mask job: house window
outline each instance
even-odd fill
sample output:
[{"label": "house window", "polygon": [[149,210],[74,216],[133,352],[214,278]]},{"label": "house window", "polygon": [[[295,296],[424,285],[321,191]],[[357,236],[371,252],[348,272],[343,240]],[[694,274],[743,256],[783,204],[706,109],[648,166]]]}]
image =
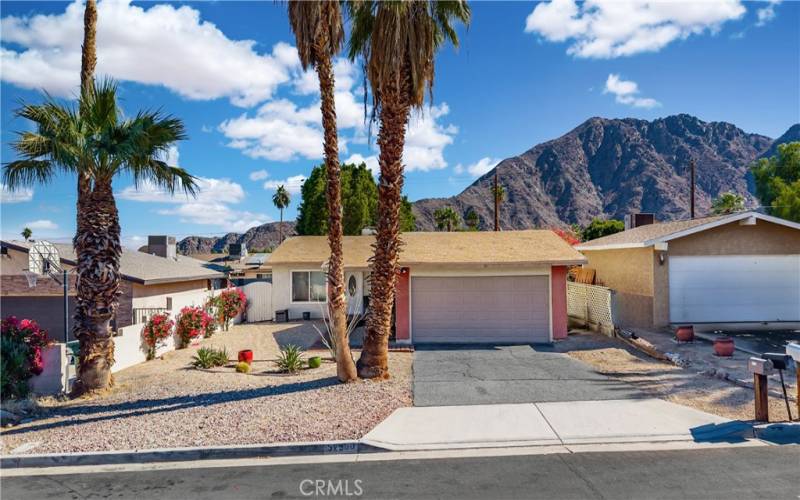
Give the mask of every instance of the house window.
[{"label": "house window", "polygon": [[318,271],[292,271],[292,302],[326,302],[326,278],[325,273]]}]

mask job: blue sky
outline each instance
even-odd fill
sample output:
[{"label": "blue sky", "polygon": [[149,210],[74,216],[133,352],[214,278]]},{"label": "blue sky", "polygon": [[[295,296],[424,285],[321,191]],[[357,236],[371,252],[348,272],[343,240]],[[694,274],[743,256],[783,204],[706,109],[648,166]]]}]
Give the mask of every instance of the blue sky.
[{"label": "blue sky", "polygon": [[[445,48],[438,56],[433,103],[411,120],[408,134],[406,191],[411,199],[455,195],[498,161],[564,134],[591,116],[653,118],[687,112],[708,121],[730,121],[746,131],[777,137],[800,118],[800,4],[793,2],[742,2],[735,0],[687,3],[595,0],[584,4],[558,0],[551,3],[517,2],[472,2],[473,22],[461,32],[461,49]],[[277,183],[289,184],[295,192],[303,178],[322,157],[315,74],[303,74],[299,69],[283,4],[271,2],[132,3],[120,0],[99,1],[98,72],[120,81],[120,98],[126,112],[158,107],[183,119],[191,137],[170,154],[172,160],[202,179],[199,198],[171,197],[146,185],[135,191],[126,177],[115,180],[125,244],[138,246],[147,234],[222,234],[279,218],[270,198]],[[2,2],[2,162],[15,159],[8,142],[28,125],[12,116],[18,100],[38,101],[41,88],[66,99],[75,95],[79,71],[82,5],[60,2]],[[12,193],[3,190],[2,238],[13,238],[27,224],[39,238],[69,239],[74,231],[75,180],[65,175],[49,185]],[[367,139],[359,65],[337,60],[337,100],[342,160],[363,159],[374,166],[376,153]],[[300,195],[295,194],[285,218],[293,219]]]}]

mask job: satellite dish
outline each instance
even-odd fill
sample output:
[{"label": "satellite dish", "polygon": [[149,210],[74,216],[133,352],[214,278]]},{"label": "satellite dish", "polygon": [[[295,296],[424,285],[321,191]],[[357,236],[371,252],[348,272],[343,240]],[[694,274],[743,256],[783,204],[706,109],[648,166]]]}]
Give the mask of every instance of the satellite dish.
[{"label": "satellite dish", "polygon": [[57,276],[61,272],[59,251],[54,244],[44,240],[38,240],[33,244],[28,253],[28,272],[39,276],[48,275],[52,277]]}]

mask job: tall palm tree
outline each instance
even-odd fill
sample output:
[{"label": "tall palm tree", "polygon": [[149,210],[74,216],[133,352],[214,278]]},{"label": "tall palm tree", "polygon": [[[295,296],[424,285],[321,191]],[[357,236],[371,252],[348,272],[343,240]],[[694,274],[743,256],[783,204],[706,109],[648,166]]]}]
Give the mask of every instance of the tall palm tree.
[{"label": "tall palm tree", "polygon": [[29,241],[32,235],[32,231],[30,228],[26,227],[21,231],[21,235],[27,243],[27,241]]},{"label": "tall palm tree", "polygon": [[401,243],[399,239],[399,215],[403,182],[402,156],[404,147],[406,128],[411,108],[420,108],[424,105],[426,91],[430,94],[433,88],[435,53],[447,41],[458,47],[458,39],[453,22],[458,20],[466,24],[470,19],[470,9],[464,0],[447,1],[419,0],[396,1],[356,0],[346,3],[352,22],[349,52],[351,59],[362,57],[373,100],[373,114],[380,122],[378,135],[380,175],[377,231],[372,262],[370,311],[361,355],[357,365],[359,376],[367,378],[388,378],[388,346]]},{"label": "tall palm tree", "polygon": [[340,382],[349,382],[358,379],[347,337],[346,301],[344,279],[343,242],[343,224],[341,192],[341,172],[338,155],[338,136],[334,95],[334,75],[331,58],[340,52],[344,36],[342,16],[339,0],[290,0],[288,4],[289,20],[295,35],[298,54],[304,70],[314,66],[318,76],[321,98],[322,125],[324,130],[324,157],[327,177],[326,196],[328,212],[328,238],[330,250],[327,278],[328,307],[336,346],[337,375]]},{"label": "tall palm tree", "polygon": [[448,206],[449,207],[441,207],[434,212],[434,217],[436,221],[437,227],[440,231],[446,229],[447,232],[450,232],[460,224],[460,218],[457,212],[453,208]]},{"label": "tall palm tree", "polygon": [[[94,86],[94,74],[97,62],[96,49],[97,9],[96,0],[86,0],[84,15],[84,37],[82,47],[80,82],[80,92],[82,96],[91,92]],[[79,173],[77,176],[77,187],[76,222],[79,226],[81,222],[82,203],[88,198],[90,188],[90,182],[88,176]],[[77,246],[77,238],[73,243],[76,249],[76,254],[81,254],[81,249]],[[76,234],[80,233],[80,227],[76,227]],[[79,169],[83,171],[89,169]],[[83,100],[80,102],[87,102]]]},{"label": "tall palm tree", "polygon": [[183,169],[166,164],[161,159],[172,144],[186,138],[183,123],[178,119],[155,112],[141,112],[130,118],[124,118],[116,100],[116,85],[110,81],[94,85],[92,92],[81,95],[79,111],[48,98],[42,105],[24,105],[16,111],[16,116],[32,121],[35,130],[20,133],[12,145],[20,159],[4,165],[3,180],[11,189],[53,181],[59,173],[84,175],[89,180],[89,189],[84,208],[79,214],[80,221],[76,244],[85,250],[77,258],[75,336],[80,342],[80,354],[75,394],[107,389],[112,383],[111,370],[114,360],[114,345],[109,326],[117,307],[120,282],[119,266],[121,253],[119,218],[112,187],[112,179],[120,173],[132,176],[135,186],[149,181],[173,193],[178,186],[191,195],[195,190],[195,179]]},{"label": "tall palm tree", "polygon": [[496,169],[495,170],[494,182],[491,189],[494,205],[494,231],[499,231],[499,206],[505,198],[505,190],[502,185],[499,184],[498,173]]},{"label": "tall palm tree", "polygon": [[283,185],[279,185],[272,198],[274,206],[280,210],[279,237],[279,245],[283,239],[283,212],[286,207],[288,207],[291,201],[290,195]]}]

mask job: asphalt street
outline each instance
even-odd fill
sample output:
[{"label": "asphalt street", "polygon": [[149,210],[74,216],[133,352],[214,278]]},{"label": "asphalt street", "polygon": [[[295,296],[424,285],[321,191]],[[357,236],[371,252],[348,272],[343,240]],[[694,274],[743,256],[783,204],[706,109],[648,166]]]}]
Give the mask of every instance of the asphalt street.
[{"label": "asphalt street", "polygon": [[193,499],[350,498],[414,498],[494,499],[517,498],[568,499],[576,498],[635,499],[641,498],[676,499],[742,498],[797,499],[800,494],[800,446],[773,446],[769,447],[704,450],[558,454],[480,458],[457,458],[203,468],[202,461],[188,469],[17,477],[2,477],[1,492],[3,500],[108,498],[137,499]]}]

